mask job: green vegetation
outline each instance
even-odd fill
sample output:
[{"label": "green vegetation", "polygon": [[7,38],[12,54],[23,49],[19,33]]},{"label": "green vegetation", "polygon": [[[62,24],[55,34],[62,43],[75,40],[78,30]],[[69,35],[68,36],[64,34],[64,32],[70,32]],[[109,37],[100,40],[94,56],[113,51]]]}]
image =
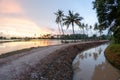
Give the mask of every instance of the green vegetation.
[{"label": "green vegetation", "polygon": [[[83,30],[83,34],[85,34],[85,29],[84,31],[85,25],[83,22],[79,27],[79,28]],[[84,35],[83,38],[84,39],[85,39]]]},{"label": "green vegetation", "polygon": [[79,40],[100,40],[98,39],[104,40],[108,40],[109,36],[107,35],[102,35],[98,37],[94,34],[93,36],[89,37],[88,35],[84,34],[73,34],[75,35],[71,34],[69,35],[68,33],[68,35],[64,35],[64,37],[62,34],[62,38],[67,39],[65,40],[70,40],[74,39]]},{"label": "green vegetation", "polygon": [[102,27],[96,23],[95,22],[94,29],[95,30],[97,31],[98,30],[100,34],[100,37],[102,35],[102,31],[103,31]]},{"label": "green vegetation", "polygon": [[116,30],[116,32],[114,34],[114,39],[115,43],[120,43],[120,29]]},{"label": "green vegetation", "polygon": [[106,29],[110,30],[107,32],[112,35],[113,33],[113,37],[112,39],[113,43],[106,49],[105,54],[108,60],[115,66],[120,69],[120,0],[96,0],[94,1],[93,2],[95,11],[96,9],[99,24],[96,24],[95,30],[96,29],[97,31],[98,29],[100,33],[102,30],[106,30]]},{"label": "green vegetation", "polygon": [[[57,36],[57,39],[62,39],[62,41],[65,40],[65,41],[69,39],[74,40],[78,39],[87,40],[92,40],[90,39],[95,40],[97,40],[108,39],[108,35],[102,35],[103,28],[100,24],[99,26],[98,23],[94,23],[96,24],[93,26],[83,23],[81,23],[81,19],[82,21],[83,17],[81,17],[79,13],[75,13],[70,10],[69,10],[67,15],[64,14],[62,10],[58,10],[55,14],[56,16],[56,20],[55,21],[58,25],[58,29],[60,34],[58,38]],[[68,29],[71,25],[72,29],[73,34],[64,34],[64,32],[63,27],[66,26],[67,28]],[[75,34],[74,26],[76,25],[80,28],[78,29],[82,29],[82,33],[80,34]],[[95,31],[96,29],[96,34],[92,34],[93,36],[89,37],[88,34],[89,34],[88,31],[91,31],[91,33],[92,33],[92,29],[94,28]],[[97,33],[99,30],[100,36],[97,36]],[[55,38],[53,35],[52,39]]]},{"label": "green vegetation", "polygon": [[6,37],[0,36],[1,41],[2,39],[6,39]]},{"label": "green vegetation", "polygon": [[104,29],[109,29],[109,32],[113,32],[114,35],[113,35],[115,43],[120,43],[120,36],[119,38],[120,32],[120,0],[96,0],[92,3],[94,4],[94,9],[96,9],[98,19],[100,28],[101,29],[106,30]]},{"label": "green vegetation", "polygon": [[[55,14],[56,16],[56,20],[55,21],[58,25],[58,29],[60,34],[60,36],[62,31],[62,36],[59,38],[65,39],[64,36],[65,34],[64,33],[63,26],[66,25],[67,26],[67,30],[71,24],[72,27],[73,33],[73,35],[75,35],[74,26],[75,24],[79,26],[82,24],[80,22],[83,18],[78,14],[80,13],[73,13],[73,12],[69,10],[68,13],[68,15],[64,15],[63,11],[62,10],[58,10]],[[75,36],[72,38],[75,39]],[[60,27],[59,26],[61,26],[61,30]]]},{"label": "green vegetation", "polygon": [[110,47],[109,45],[105,51],[105,55],[109,62],[119,69],[120,69],[120,44],[111,44]]},{"label": "green vegetation", "polygon": [[63,20],[63,24],[67,26],[67,30],[71,24],[73,32],[73,36],[75,34],[74,27],[75,24],[79,26],[81,23],[80,22],[83,18],[78,14],[80,13],[75,13],[75,14],[71,11],[69,9],[69,12],[67,16],[65,16],[65,18]]}]

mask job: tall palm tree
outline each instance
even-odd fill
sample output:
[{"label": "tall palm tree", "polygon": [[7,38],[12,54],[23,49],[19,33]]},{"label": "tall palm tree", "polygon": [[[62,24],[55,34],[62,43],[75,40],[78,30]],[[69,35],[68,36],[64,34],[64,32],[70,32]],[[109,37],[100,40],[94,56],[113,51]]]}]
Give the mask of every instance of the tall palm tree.
[{"label": "tall palm tree", "polygon": [[96,23],[95,22],[94,30],[98,30],[100,34],[100,38],[101,37],[103,29],[103,27],[99,25]]},{"label": "tall palm tree", "polygon": [[69,12],[67,16],[64,16],[66,17],[62,20],[64,21],[63,24],[67,26],[67,30],[71,24],[72,27],[73,33],[73,35],[75,35],[74,26],[75,24],[79,26],[80,24],[80,22],[83,18],[77,13],[73,13],[73,12],[69,10]]},{"label": "tall palm tree", "polygon": [[[94,29],[95,31],[98,30],[98,23],[95,23],[94,25]],[[96,33],[97,35],[97,32]]]},{"label": "tall palm tree", "polygon": [[92,26],[90,24],[89,28],[91,32],[91,34],[93,34],[92,31]]},{"label": "tall palm tree", "polygon": [[103,28],[104,27],[100,26],[99,25],[98,29],[101,37],[103,29]]},{"label": "tall palm tree", "polygon": [[88,35],[88,24],[86,24],[85,26],[86,32],[87,37]]},{"label": "tall palm tree", "polygon": [[96,35],[97,35],[98,25],[98,23],[95,23],[94,26],[94,30],[96,31]]},{"label": "tall palm tree", "polygon": [[83,23],[79,25],[79,28],[82,28],[83,32],[83,39],[85,39],[84,34],[85,34],[84,27],[85,29],[85,24]]},{"label": "tall palm tree", "polygon": [[55,21],[58,25],[59,34],[61,35],[61,31],[59,23],[59,22],[56,18],[56,21]]},{"label": "tall palm tree", "polygon": [[[62,35],[64,35],[63,27],[62,26],[62,22],[64,15],[63,11],[62,10],[58,10],[55,14],[56,16],[56,20],[54,21],[58,24],[58,28],[61,35],[61,31],[62,31]],[[61,30],[60,28],[61,26]],[[60,27],[59,28],[59,26],[60,26]]]}]

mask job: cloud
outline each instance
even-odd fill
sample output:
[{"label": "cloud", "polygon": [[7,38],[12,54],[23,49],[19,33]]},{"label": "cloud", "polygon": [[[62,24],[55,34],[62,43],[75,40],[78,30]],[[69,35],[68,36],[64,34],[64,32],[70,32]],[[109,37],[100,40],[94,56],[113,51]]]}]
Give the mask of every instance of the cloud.
[{"label": "cloud", "polygon": [[44,27],[45,26],[39,26],[33,21],[26,17],[29,17],[25,15],[25,11],[23,7],[22,9],[22,7],[18,2],[18,0],[0,0],[0,15],[2,14],[2,16],[0,16],[0,34],[1,36],[1,33],[8,36],[8,35],[11,36],[24,36],[31,37],[35,35],[36,33],[36,36],[40,36],[40,34],[47,34],[52,33],[53,29]]},{"label": "cloud", "polygon": [[0,0],[0,14],[23,14],[24,12],[24,11],[20,5],[16,0]]},{"label": "cloud", "polygon": [[40,36],[40,34],[46,34],[51,33],[51,29],[49,29],[42,27],[41,28],[36,24],[34,22],[24,18],[19,18],[5,17],[7,18],[4,17],[2,18],[0,18],[0,32],[1,32],[7,35],[12,36],[26,36],[30,37],[31,35],[31,37],[35,35],[33,34],[36,34],[36,36]]}]

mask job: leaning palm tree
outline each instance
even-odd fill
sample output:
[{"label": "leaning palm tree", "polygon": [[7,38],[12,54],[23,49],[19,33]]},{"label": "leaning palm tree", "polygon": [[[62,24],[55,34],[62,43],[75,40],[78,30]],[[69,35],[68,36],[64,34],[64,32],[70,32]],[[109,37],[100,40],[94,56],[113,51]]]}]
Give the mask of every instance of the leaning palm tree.
[{"label": "leaning palm tree", "polygon": [[85,26],[86,32],[87,37],[88,35],[88,24],[86,24]]},{"label": "leaning palm tree", "polygon": [[96,35],[97,35],[98,25],[98,23],[95,23],[94,26],[94,30],[96,31]]},{"label": "leaning palm tree", "polygon": [[101,37],[103,29],[103,28],[104,27],[100,26],[99,25],[98,29]]},{"label": "leaning palm tree", "polygon": [[[98,23],[95,23],[94,25],[94,29],[95,31],[98,30]],[[97,32],[96,31],[96,33],[97,33]]]},{"label": "leaning palm tree", "polygon": [[100,34],[100,38],[102,34],[103,27],[101,26],[96,23],[95,22],[94,30],[98,30]]},{"label": "leaning palm tree", "polygon": [[83,32],[83,39],[85,39],[84,34],[85,34],[84,27],[85,29],[85,24],[83,23],[79,25],[79,28],[82,28]]},{"label": "leaning palm tree", "polygon": [[73,35],[75,35],[74,26],[75,24],[79,26],[80,24],[80,22],[83,18],[77,13],[74,14],[73,12],[69,10],[69,14],[66,16],[65,17],[63,20],[64,21],[63,24],[67,26],[67,30],[71,24],[73,32]]},{"label": "leaning palm tree", "polygon": [[[55,14],[56,16],[56,20],[55,21],[58,25],[58,26],[59,31],[60,35],[62,30],[62,35],[64,35],[63,27],[62,26],[62,22],[64,15],[62,10],[58,10]],[[60,28],[61,26],[61,30]],[[59,28],[59,26],[60,26],[60,27]]]},{"label": "leaning palm tree", "polygon": [[90,24],[89,28],[91,32],[91,34],[93,34],[92,31],[92,26]]},{"label": "leaning palm tree", "polygon": [[99,34],[100,36],[99,36],[101,40],[101,37],[103,31],[103,27],[99,25],[98,28]]},{"label": "leaning palm tree", "polygon": [[59,33],[61,36],[61,31],[58,19],[56,18],[55,22],[59,25],[58,26]]}]

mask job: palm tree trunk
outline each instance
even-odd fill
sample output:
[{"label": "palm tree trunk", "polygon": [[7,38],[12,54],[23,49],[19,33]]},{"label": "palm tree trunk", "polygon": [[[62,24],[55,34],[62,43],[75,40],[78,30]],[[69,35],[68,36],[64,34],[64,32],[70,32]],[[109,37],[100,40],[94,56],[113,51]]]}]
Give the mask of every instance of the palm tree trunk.
[{"label": "palm tree trunk", "polygon": [[96,41],[98,37],[97,36],[97,29],[96,32]]},{"label": "palm tree trunk", "polygon": [[74,25],[74,23],[72,23],[72,27],[73,33],[74,38],[73,36],[74,42],[76,38],[75,36]]},{"label": "palm tree trunk", "polygon": [[60,23],[61,28],[62,32],[62,35],[64,35],[64,31],[62,27],[62,24]]},{"label": "palm tree trunk", "polygon": [[84,35],[85,35],[84,31],[84,27],[83,29],[83,39],[85,40],[85,36]]},{"label": "palm tree trunk", "polygon": [[86,36],[85,40],[87,40],[88,32],[89,31],[85,30],[86,32]]},{"label": "palm tree trunk", "polygon": [[100,41],[101,39],[102,32],[100,30]]},{"label": "palm tree trunk", "polygon": [[90,32],[91,30],[91,35],[93,35],[93,33],[91,29]]},{"label": "palm tree trunk", "polygon": [[73,35],[75,34],[74,29],[74,24],[72,22],[72,25]]},{"label": "palm tree trunk", "polygon": [[58,27],[59,33],[61,36],[61,31],[58,23]]},{"label": "palm tree trunk", "polygon": [[63,38],[62,39],[61,41],[64,42],[64,39],[66,43],[66,41],[64,36],[64,32],[61,22],[60,23],[61,29]]}]

